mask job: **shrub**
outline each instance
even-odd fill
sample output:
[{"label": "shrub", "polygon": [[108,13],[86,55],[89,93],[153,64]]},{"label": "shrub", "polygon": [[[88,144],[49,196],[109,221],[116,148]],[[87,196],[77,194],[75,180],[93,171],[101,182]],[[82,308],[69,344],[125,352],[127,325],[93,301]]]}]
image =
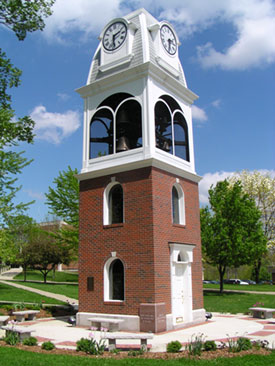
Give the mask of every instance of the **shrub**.
[{"label": "shrub", "polygon": [[14,346],[18,344],[19,342],[20,344],[20,339],[18,333],[12,331],[8,331],[8,333],[3,339],[6,343],[7,344],[12,345],[10,346]]},{"label": "shrub", "polygon": [[111,354],[115,354],[115,355],[120,353],[120,350],[115,348],[116,349],[113,349],[109,351]]},{"label": "shrub", "polygon": [[252,344],[250,340],[250,339],[242,337],[240,337],[239,339],[238,337],[237,344],[237,351],[239,352],[244,350],[248,350],[252,348]]},{"label": "shrub", "polygon": [[142,355],[144,354],[144,350],[142,348],[139,350],[131,350],[128,352],[128,356],[136,357],[137,356]]},{"label": "shrub", "polygon": [[36,346],[37,344],[37,339],[35,337],[29,336],[31,337],[26,338],[23,340],[23,344],[29,346]]},{"label": "shrub", "polygon": [[175,353],[179,352],[182,347],[182,344],[178,341],[172,341],[167,344],[167,352],[171,353]]},{"label": "shrub", "polygon": [[45,350],[52,350],[56,347],[55,346],[51,341],[47,341],[43,343],[42,344],[41,348]]},{"label": "shrub", "polygon": [[203,348],[204,342],[204,338],[203,334],[199,334],[194,337],[192,335],[191,340],[186,346],[187,351],[188,350],[189,355],[198,356],[200,356]]},{"label": "shrub", "polygon": [[241,337],[237,339],[236,340],[228,338],[229,350],[229,352],[239,352],[244,350],[248,350],[252,348],[252,344],[249,338]]},{"label": "shrub", "polygon": [[105,347],[105,343],[102,339],[98,342],[92,338],[90,339],[85,338],[81,338],[78,342],[77,340],[77,346],[76,350],[78,351],[82,351],[88,354],[96,355],[100,355],[103,354]]},{"label": "shrub", "polygon": [[213,341],[209,340],[205,342],[204,345],[204,350],[207,351],[215,351],[217,349],[217,345],[216,345],[215,341]]},{"label": "shrub", "polygon": [[81,351],[87,353],[89,353],[90,347],[90,339],[85,338],[81,338],[81,339],[77,341],[77,346],[76,351]]},{"label": "shrub", "polygon": [[25,308],[25,304],[23,301],[22,303],[18,303],[14,305],[14,309],[17,311],[20,310],[24,310]]}]

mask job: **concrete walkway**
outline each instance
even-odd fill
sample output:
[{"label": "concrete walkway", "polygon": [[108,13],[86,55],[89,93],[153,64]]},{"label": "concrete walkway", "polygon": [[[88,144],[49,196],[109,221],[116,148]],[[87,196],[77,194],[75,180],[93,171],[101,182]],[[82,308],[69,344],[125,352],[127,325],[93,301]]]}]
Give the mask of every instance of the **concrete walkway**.
[{"label": "concrete walkway", "polygon": [[3,273],[0,277],[0,283],[1,283],[18,288],[31,292],[32,292],[42,295],[40,296],[44,296],[62,301],[69,304],[76,305],[78,304],[78,300],[76,299],[71,298],[64,295],[57,294],[50,292],[45,291],[30,287],[15,283],[12,281],[8,281],[22,271],[23,270],[17,269],[12,269],[7,272]]},{"label": "concrete walkway", "polygon": [[[215,340],[218,344],[221,342],[228,342],[228,339],[236,339],[236,337],[247,337],[252,340],[269,341],[269,348],[275,349],[275,318],[266,320],[253,318],[250,316],[245,316],[241,314],[237,315],[226,315],[218,313],[214,313],[212,319],[202,324],[175,331],[166,332],[159,334],[155,334],[152,340],[148,341],[152,352],[162,352],[166,351],[166,346],[169,342],[177,340],[184,345],[192,340],[196,336],[201,336],[203,340]],[[44,319],[22,323],[16,326],[28,327],[34,331],[32,335],[37,338],[40,343],[50,340],[55,344],[57,348],[68,348],[75,349],[77,341],[83,338],[88,338],[92,335],[98,342],[105,333],[98,331],[92,331],[87,327],[73,327],[63,320],[52,319]],[[139,341],[133,340],[122,341],[118,341],[118,348],[128,348],[139,347]],[[0,336],[3,335],[4,331],[0,330]]]}]

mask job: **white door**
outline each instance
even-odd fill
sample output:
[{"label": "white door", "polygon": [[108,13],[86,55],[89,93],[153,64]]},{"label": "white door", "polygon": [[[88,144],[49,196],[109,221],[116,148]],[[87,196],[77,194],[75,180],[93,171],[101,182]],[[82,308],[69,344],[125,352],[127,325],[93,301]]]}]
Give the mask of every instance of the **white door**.
[{"label": "white door", "polygon": [[183,323],[191,322],[193,320],[192,309],[192,282],[191,269],[192,255],[189,254],[192,253],[193,247],[182,244],[170,244],[171,256],[171,291],[172,289],[171,298],[172,308],[173,324],[176,325]]},{"label": "white door", "polygon": [[184,266],[180,264],[175,264],[174,267],[174,273],[172,283],[172,311],[173,315],[174,323],[178,324],[183,322],[184,320],[184,307],[185,303],[184,292]]}]

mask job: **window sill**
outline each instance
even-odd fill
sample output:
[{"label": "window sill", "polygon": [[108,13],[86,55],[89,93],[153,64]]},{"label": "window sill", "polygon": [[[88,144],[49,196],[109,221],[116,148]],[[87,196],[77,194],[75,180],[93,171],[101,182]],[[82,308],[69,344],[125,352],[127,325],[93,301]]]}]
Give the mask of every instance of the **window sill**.
[{"label": "window sill", "polygon": [[186,225],[184,224],[173,224],[175,223],[171,224],[174,226],[172,227],[185,228],[186,228]]},{"label": "window sill", "polygon": [[124,225],[124,223],[116,223],[118,224],[113,224],[103,225],[103,228],[106,229],[119,227],[123,227]]},{"label": "window sill", "polygon": [[104,301],[104,305],[111,305],[120,306],[124,306],[125,304],[125,300],[121,301],[123,300],[106,300],[108,301]]}]

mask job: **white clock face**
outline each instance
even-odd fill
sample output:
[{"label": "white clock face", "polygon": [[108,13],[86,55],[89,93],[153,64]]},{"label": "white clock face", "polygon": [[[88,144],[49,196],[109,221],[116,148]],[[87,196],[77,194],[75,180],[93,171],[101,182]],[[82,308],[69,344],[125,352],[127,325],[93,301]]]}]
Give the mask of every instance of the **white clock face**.
[{"label": "white clock face", "polygon": [[160,30],[160,34],[162,43],[165,49],[170,55],[174,55],[176,53],[177,49],[177,43],[176,38],[173,31],[172,30],[168,25],[163,25]]},{"label": "white clock face", "polygon": [[127,29],[126,25],[122,22],[116,22],[112,24],[106,29],[106,30],[103,37],[103,47],[108,51],[113,51],[119,48],[124,42],[126,38],[127,34]]}]

